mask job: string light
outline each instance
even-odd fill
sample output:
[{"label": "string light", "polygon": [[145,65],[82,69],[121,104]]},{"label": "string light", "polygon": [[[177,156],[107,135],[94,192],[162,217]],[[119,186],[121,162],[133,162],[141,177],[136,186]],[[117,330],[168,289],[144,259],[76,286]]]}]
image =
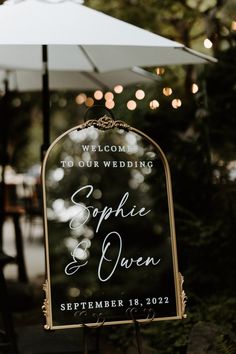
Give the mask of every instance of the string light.
[{"label": "string light", "polygon": [[172,94],[173,90],[169,87],[165,87],[164,89],[163,87],[163,94],[166,96],[170,96]]},{"label": "string light", "polygon": [[212,48],[213,44],[210,39],[206,38],[204,41],[204,47],[208,49]]},{"label": "string light", "polygon": [[135,92],[135,97],[139,100],[145,99],[144,98],[145,96],[145,92],[142,90],[140,89]]},{"label": "string light", "polygon": [[111,109],[113,109],[115,105],[115,102],[113,100],[109,100],[105,102],[105,104],[106,108]]},{"label": "string light", "polygon": [[116,85],[114,88],[114,92],[118,94],[122,93],[123,91],[123,86],[121,85]]},{"label": "string light", "polygon": [[195,94],[199,91],[199,88],[197,84],[195,83],[193,83],[192,86],[192,93]]},{"label": "string light", "polygon": [[161,67],[157,67],[156,70],[156,74],[162,76],[160,75],[164,75],[165,71],[165,68]]},{"label": "string light", "polygon": [[130,110],[135,110],[137,106],[137,103],[133,100],[129,100],[127,103],[127,108]]},{"label": "string light", "polygon": [[158,108],[160,105],[158,101],[157,100],[154,100],[150,101],[150,105],[149,103],[150,109],[154,110]]},{"label": "string light", "polygon": [[175,109],[179,108],[180,106],[181,108],[182,103],[180,99],[173,99],[172,102],[172,107]]},{"label": "string light", "polygon": [[94,105],[94,101],[92,97],[88,97],[85,102],[85,105],[88,107],[92,107]]},{"label": "string light", "polygon": [[103,92],[99,90],[96,90],[94,93],[94,98],[97,100],[101,100],[103,97]]},{"label": "string light", "polygon": [[86,94],[82,93],[78,95],[77,95],[75,99],[76,103],[79,105],[83,104],[86,100],[87,98]]},{"label": "string light", "polygon": [[114,98],[114,96],[112,92],[106,92],[105,96],[104,96],[106,101],[113,100]]}]

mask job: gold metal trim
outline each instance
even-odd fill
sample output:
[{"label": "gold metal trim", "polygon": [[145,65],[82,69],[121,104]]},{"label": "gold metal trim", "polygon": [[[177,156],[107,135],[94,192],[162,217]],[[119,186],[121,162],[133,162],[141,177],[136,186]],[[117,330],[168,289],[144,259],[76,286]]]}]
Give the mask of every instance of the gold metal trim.
[{"label": "gold metal trim", "polygon": [[[47,280],[45,285],[46,289],[46,298],[44,302],[43,309],[46,319],[45,329],[56,330],[70,328],[76,328],[83,327],[83,324],[63,325],[53,325],[51,306],[51,292],[50,271],[49,256],[48,235],[47,222],[46,199],[45,172],[46,164],[49,155],[54,146],[65,136],[73,131],[85,129],[93,126],[101,130],[107,130],[116,128],[131,131],[146,139],[151,144],[156,147],[159,152],[164,168],[166,180],[166,186],[168,205],[170,232],[172,252],[172,257],[174,278],[176,298],[176,316],[166,317],[156,317],[151,320],[154,321],[160,321],[186,318],[185,310],[187,297],[183,289],[183,277],[178,270],[178,263],[176,239],[175,227],[174,212],[172,189],[170,169],[166,156],[158,144],[146,134],[135,128],[120,120],[114,120],[110,117],[105,115],[97,120],[90,120],[80,125],[74,127],[68,130],[58,137],[50,146],[45,155],[42,167],[42,179],[43,195],[44,217],[45,242],[46,256],[46,263]],[[134,322],[131,320],[126,320],[120,321],[103,322],[103,326],[121,324],[128,324]],[[98,323],[88,323],[85,325],[92,327],[96,327]],[[146,320],[139,320],[140,324]]]},{"label": "gold metal trim", "polygon": [[110,117],[105,115],[104,116],[100,118],[97,120],[90,120],[82,124],[78,129],[79,130],[93,126],[99,129],[103,130],[107,130],[115,128],[118,128],[128,130],[130,129],[130,126],[126,123],[120,120],[114,120]]},{"label": "gold metal trim", "polygon": [[[82,324],[75,324],[73,325],[54,325],[50,326],[49,330],[56,330],[65,329],[72,328],[70,329],[77,328],[81,328],[85,326]],[[170,317],[157,317],[152,319],[152,322],[157,322],[170,320],[174,320],[178,319],[180,320],[184,318],[181,316],[172,316]],[[134,322],[131,320],[125,320],[121,321],[117,321],[105,322],[104,321],[103,326],[119,325],[128,324],[130,324]],[[86,323],[87,328],[88,327],[95,328],[97,327],[97,323],[93,322],[95,323]],[[142,320],[138,320],[140,324],[146,324],[147,320],[145,319],[140,319]]]},{"label": "gold metal trim", "polygon": [[48,283],[47,279],[43,285],[43,289],[45,293],[45,297],[42,308],[44,316],[45,316],[46,320],[46,324],[44,326],[45,329],[48,330],[50,329],[50,318],[49,313],[50,309],[49,298],[48,289],[49,291]]},{"label": "gold metal trim", "polygon": [[182,309],[181,313],[182,311],[182,318],[187,318],[187,314],[185,312],[187,300],[187,297],[185,292],[183,288],[184,278],[180,272],[179,274],[180,288],[181,292],[180,296],[181,300]]}]

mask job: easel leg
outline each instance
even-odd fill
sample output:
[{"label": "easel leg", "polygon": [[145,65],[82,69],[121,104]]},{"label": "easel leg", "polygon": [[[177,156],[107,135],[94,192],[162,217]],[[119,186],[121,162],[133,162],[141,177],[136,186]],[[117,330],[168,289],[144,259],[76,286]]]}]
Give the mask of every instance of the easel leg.
[{"label": "easel leg", "polygon": [[87,325],[85,322],[86,316],[87,318],[87,312],[85,311],[81,311],[83,312],[76,312],[74,316],[80,319],[80,323],[82,323],[83,327],[83,354],[88,354],[88,333],[89,329],[96,329],[96,354],[99,354],[100,352],[100,329],[103,325],[105,321],[105,319],[103,318],[101,313],[97,314],[95,312],[92,316],[96,318],[96,325],[94,326]]},{"label": "easel leg", "polygon": [[[83,352],[84,354],[88,354],[88,332],[89,328],[85,326],[83,328]],[[101,328],[96,328],[96,354],[100,354],[100,342],[101,332]]]},{"label": "easel leg", "polygon": [[142,335],[141,337],[141,335],[140,324],[136,321],[134,321],[135,333],[137,346],[138,350],[138,354],[143,354]]},{"label": "easel leg", "polygon": [[100,345],[101,331],[101,327],[98,327],[96,330],[96,354],[100,354]]},{"label": "easel leg", "polygon": [[83,340],[84,354],[88,354],[88,328],[85,326],[83,326]]}]

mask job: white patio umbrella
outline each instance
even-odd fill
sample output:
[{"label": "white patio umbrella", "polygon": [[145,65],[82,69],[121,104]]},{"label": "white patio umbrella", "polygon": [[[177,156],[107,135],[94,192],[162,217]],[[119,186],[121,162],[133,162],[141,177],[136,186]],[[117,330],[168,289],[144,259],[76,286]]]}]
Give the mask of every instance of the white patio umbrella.
[{"label": "white patio umbrella", "polygon": [[0,67],[6,69],[20,69],[43,70],[44,124],[44,141],[45,149],[49,144],[49,106],[48,77],[47,70],[89,71],[102,72],[130,68],[134,66],[146,66],[176,64],[192,64],[207,63],[215,59],[187,48],[183,45],[147,31],[84,6],[76,1],[52,2],[47,1],[27,0],[19,2],[12,0],[7,0],[0,8]]},{"label": "white patio umbrella", "polygon": [[7,0],[0,8],[0,45],[20,45],[20,47],[0,47],[0,65],[9,68],[42,69],[41,48],[36,45],[49,44],[48,57],[49,69],[56,70],[76,70],[93,71],[95,67],[99,72],[141,66],[163,65],[174,64],[198,64],[213,60],[213,58],[187,48],[182,44],[170,40],[104,14],[73,1],[67,1],[59,3],[33,0],[27,0],[19,2],[12,0]]}]

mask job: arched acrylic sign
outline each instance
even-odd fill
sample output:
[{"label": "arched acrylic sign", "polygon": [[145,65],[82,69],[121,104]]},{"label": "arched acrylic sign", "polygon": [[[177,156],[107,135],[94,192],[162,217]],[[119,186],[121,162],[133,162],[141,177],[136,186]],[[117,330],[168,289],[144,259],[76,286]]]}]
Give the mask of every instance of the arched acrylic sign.
[{"label": "arched acrylic sign", "polygon": [[178,270],[170,174],[167,161],[159,146],[143,133],[120,121],[114,121],[106,116],[97,120],[93,120],[70,130],[59,137],[50,147],[45,158],[43,166],[44,214],[46,241],[47,279],[45,286],[46,296],[44,307],[47,323],[46,328],[53,329],[79,327],[85,324],[89,325],[129,323],[135,318],[140,321],[180,319],[184,317],[185,297],[182,288],[182,278]]}]

